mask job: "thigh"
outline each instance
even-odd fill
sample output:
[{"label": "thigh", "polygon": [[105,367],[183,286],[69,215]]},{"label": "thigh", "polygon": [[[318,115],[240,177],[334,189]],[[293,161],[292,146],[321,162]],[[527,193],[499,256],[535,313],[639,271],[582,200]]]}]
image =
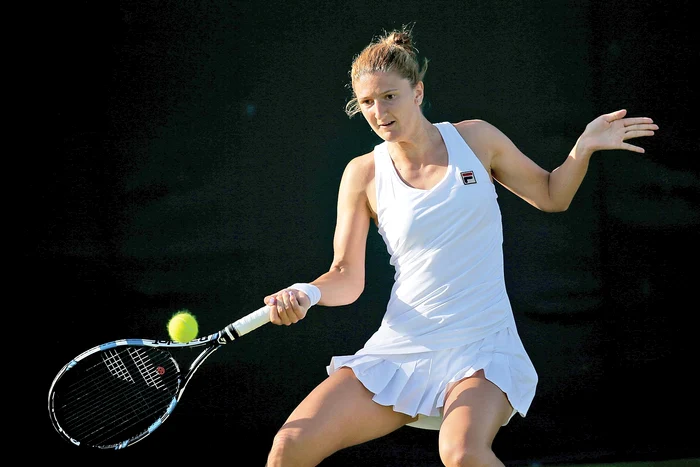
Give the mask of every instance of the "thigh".
[{"label": "thigh", "polygon": [[350,368],[341,368],[316,387],[293,411],[280,430],[280,435],[289,436],[302,443],[305,449],[315,452],[321,459],[343,448],[359,444],[388,434],[416,419],[395,411],[390,407],[380,405],[372,400],[373,394],[362,385]]},{"label": "thigh", "polygon": [[452,385],[447,394],[444,407],[444,418],[440,431],[440,444],[490,447],[500,427],[506,423],[510,417],[513,409],[506,396],[499,387],[485,378],[483,370]]}]

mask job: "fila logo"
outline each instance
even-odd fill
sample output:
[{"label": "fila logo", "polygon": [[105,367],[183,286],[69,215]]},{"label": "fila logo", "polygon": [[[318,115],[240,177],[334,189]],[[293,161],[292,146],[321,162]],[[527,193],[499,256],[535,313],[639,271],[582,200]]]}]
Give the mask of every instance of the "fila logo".
[{"label": "fila logo", "polygon": [[465,171],[460,173],[462,180],[465,185],[478,183],[477,182],[473,171]]}]

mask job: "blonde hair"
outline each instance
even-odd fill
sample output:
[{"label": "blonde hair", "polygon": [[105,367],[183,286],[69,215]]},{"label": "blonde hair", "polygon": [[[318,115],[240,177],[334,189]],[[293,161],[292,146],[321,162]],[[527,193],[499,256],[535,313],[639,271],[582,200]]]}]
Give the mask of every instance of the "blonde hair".
[{"label": "blonde hair", "polygon": [[354,83],[362,76],[369,73],[384,72],[394,72],[408,80],[412,87],[416,86],[418,82],[422,81],[428,66],[428,60],[424,59],[422,68],[419,64],[418,57],[418,51],[413,44],[412,33],[412,26],[405,25],[400,29],[395,29],[376,38],[359,53],[353,60],[349,74],[351,79],[349,86],[353,91],[352,97],[345,106],[345,112],[350,118],[361,111],[354,90]]}]

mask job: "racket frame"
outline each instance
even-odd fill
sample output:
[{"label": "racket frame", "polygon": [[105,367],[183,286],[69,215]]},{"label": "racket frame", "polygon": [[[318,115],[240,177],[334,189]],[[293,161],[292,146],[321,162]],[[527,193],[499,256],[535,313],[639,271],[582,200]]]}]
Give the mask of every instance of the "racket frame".
[{"label": "racket frame", "polygon": [[[54,428],[64,439],[77,446],[88,446],[93,448],[118,450],[130,446],[143,439],[157,429],[171,415],[181,398],[187,385],[196,371],[210,355],[222,346],[235,340],[269,322],[269,306],[263,306],[216,332],[184,343],[170,340],[145,339],[135,338],[119,339],[95,346],[83,352],[64,365],[58,372],[52,382],[48,395],[48,406],[50,418]],[[56,415],[55,400],[55,389],[59,380],[82,360],[96,353],[124,346],[149,347],[164,349],[173,349],[206,347],[192,362],[184,376],[176,360],[171,357],[178,371],[178,388],[165,412],[146,429],[136,435],[117,443],[96,446],[88,445],[68,434],[60,424]]]}]

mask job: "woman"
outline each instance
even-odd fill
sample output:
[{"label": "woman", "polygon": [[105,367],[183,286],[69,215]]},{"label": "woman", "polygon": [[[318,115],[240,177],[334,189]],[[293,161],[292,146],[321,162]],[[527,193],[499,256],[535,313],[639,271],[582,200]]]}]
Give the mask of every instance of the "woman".
[{"label": "woman", "polygon": [[329,307],[352,304],[363,291],[365,276],[365,248],[371,219],[386,243],[396,274],[386,312],[379,328],[355,355],[332,357],[327,376],[295,409],[273,439],[267,466],[314,466],[338,450],[384,436],[405,425],[439,429],[439,455],[446,466],[503,466],[490,447],[497,433],[516,413],[525,416],[536,391],[537,374],[519,338],[504,280],[501,220],[494,180],[536,208],[550,213],[567,210],[585,175],[591,155],[597,151],[619,149],[643,153],[643,148],[626,143],[628,139],[653,135],[658,128],[650,118],[625,118],[625,109],[603,115],[589,123],[562,164],[550,173],[528,158],[497,128],[482,120],[432,124],[421,111],[427,62],[419,63],[410,30],[405,27],[380,36],[355,57],[350,73],[353,95],[345,110],[350,117],[360,112],[383,142],[368,153],[352,159],[346,166],[339,188],[333,260],[329,271],[310,283],[298,283],[265,297],[272,324],[287,325],[299,322],[314,303]]}]

